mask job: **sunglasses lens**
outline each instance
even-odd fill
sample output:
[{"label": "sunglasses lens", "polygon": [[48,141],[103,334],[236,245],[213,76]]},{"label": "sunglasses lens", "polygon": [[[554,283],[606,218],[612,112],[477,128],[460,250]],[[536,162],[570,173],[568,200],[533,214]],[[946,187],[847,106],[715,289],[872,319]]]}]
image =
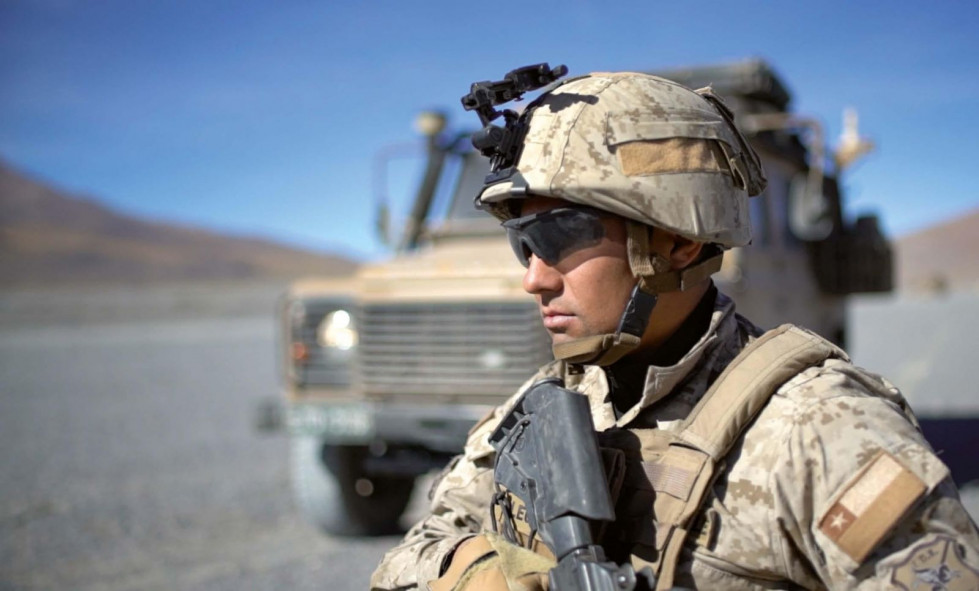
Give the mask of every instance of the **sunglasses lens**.
[{"label": "sunglasses lens", "polygon": [[507,233],[510,245],[519,262],[525,267],[529,267],[530,258],[533,253],[523,236],[521,232],[517,230],[507,229]]},{"label": "sunglasses lens", "polygon": [[531,255],[535,255],[549,265],[554,265],[565,257],[576,251],[599,243],[605,234],[599,213],[589,210],[566,208],[562,208],[506,221],[503,225],[507,231],[510,244],[517,258],[523,266],[528,267]]}]

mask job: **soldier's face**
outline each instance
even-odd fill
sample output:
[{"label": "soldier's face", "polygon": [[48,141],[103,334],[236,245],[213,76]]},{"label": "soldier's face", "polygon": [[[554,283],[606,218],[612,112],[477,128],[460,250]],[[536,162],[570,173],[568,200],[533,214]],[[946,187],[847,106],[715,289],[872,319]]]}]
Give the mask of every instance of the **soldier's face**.
[{"label": "soldier's face", "polygon": [[[555,343],[601,334],[614,332],[636,281],[632,274],[628,263],[626,245],[626,227],[623,219],[610,215],[601,217],[605,232],[600,241],[576,250],[551,264],[532,254],[523,281],[523,288],[537,300],[544,325]],[[565,201],[542,197],[533,197],[523,203],[520,215],[525,216],[571,205]]]}]

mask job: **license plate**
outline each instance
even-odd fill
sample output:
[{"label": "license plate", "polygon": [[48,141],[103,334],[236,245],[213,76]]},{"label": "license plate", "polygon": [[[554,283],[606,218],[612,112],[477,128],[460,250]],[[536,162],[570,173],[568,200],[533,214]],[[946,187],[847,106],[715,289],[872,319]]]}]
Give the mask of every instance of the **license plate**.
[{"label": "license plate", "polygon": [[336,442],[362,441],[371,437],[374,430],[373,418],[367,407],[360,405],[321,405],[303,404],[290,407],[288,417],[288,427],[292,433],[322,435],[325,441]]}]

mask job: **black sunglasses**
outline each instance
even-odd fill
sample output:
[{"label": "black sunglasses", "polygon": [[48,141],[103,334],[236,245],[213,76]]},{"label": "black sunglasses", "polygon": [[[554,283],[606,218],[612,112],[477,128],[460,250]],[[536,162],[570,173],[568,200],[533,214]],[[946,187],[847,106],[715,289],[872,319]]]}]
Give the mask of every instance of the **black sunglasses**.
[{"label": "black sunglasses", "polygon": [[531,255],[535,255],[549,265],[553,265],[575,251],[598,244],[605,235],[605,228],[601,221],[602,211],[593,208],[576,206],[558,208],[505,221],[501,224],[506,230],[511,247],[523,267],[529,267]]}]

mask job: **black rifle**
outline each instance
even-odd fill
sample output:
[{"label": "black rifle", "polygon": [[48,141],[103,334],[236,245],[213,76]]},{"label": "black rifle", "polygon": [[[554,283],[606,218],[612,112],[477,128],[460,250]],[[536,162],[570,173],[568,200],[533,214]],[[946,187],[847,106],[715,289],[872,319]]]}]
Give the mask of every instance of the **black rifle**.
[{"label": "black rifle", "polygon": [[636,572],[630,564],[620,565],[607,561],[602,547],[594,543],[590,527],[593,521],[612,521],[615,517],[586,396],[564,388],[562,379],[548,378],[537,382],[523,394],[490,437],[490,442],[496,451],[495,478],[498,492],[493,502],[503,511],[504,536],[512,542],[518,542],[512,528],[505,527],[514,520],[505,490],[520,499],[526,507],[526,518],[531,530],[530,542],[537,534],[555,555],[558,565],[549,572],[550,591],[644,591],[655,589],[655,578],[648,567]]}]

